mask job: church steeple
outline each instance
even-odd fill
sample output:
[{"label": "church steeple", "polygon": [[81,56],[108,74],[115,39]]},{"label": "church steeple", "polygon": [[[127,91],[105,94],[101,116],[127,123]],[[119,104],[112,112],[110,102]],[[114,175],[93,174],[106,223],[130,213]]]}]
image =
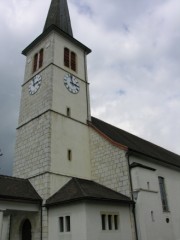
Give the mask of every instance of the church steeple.
[{"label": "church steeple", "polygon": [[68,7],[67,0],[51,0],[51,3],[46,21],[43,32],[44,31],[49,27],[52,25],[54,25],[56,26],[68,34],[73,37],[73,35],[70,18]]}]

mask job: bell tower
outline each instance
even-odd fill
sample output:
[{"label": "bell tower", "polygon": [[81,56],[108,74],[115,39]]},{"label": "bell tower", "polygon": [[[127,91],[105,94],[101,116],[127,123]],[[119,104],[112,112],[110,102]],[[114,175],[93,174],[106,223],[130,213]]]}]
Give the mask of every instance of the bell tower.
[{"label": "bell tower", "polygon": [[72,31],[68,7],[66,0],[52,0],[43,31],[31,44],[24,49],[22,53],[26,56],[26,63],[24,81],[22,85],[22,90],[19,119],[17,130],[14,171],[13,169],[14,176],[29,179],[35,187],[39,194],[45,199],[55,192],[66,182],[72,177],[86,178],[90,178],[89,132],[86,120],[90,120],[89,87],[87,76],[86,56],[92,51],[74,38]]}]

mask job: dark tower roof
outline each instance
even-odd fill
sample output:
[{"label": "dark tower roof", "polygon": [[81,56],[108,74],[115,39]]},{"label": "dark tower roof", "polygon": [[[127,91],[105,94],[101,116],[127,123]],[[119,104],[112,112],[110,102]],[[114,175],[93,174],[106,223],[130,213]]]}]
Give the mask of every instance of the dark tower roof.
[{"label": "dark tower roof", "polygon": [[68,7],[67,0],[51,0],[51,3],[46,21],[43,32],[44,31],[49,27],[52,25],[54,25],[61,29],[62,30],[66,33],[73,37],[73,35],[70,18]]}]

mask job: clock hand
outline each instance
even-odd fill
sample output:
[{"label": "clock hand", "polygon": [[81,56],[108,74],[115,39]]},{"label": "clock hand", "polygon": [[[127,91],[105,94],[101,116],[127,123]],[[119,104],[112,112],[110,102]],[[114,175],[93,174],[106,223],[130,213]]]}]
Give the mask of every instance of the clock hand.
[{"label": "clock hand", "polygon": [[78,88],[79,88],[79,86],[73,82],[71,81],[70,83],[74,86]]},{"label": "clock hand", "polygon": [[72,76],[70,82],[74,87],[75,85],[73,81]]},{"label": "clock hand", "polygon": [[73,76],[71,76],[71,78],[70,83],[74,86],[75,86],[79,88],[79,87],[75,82],[74,84]]}]

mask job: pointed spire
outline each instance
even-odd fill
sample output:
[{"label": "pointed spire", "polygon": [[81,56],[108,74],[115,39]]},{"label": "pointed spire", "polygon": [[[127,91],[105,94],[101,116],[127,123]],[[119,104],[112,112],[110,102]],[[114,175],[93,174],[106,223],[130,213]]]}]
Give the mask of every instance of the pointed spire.
[{"label": "pointed spire", "polygon": [[49,26],[54,25],[58,27],[62,30],[68,34],[73,37],[73,35],[70,18],[68,7],[67,0],[51,0],[51,3],[46,21],[43,32],[44,31],[49,27]]}]

